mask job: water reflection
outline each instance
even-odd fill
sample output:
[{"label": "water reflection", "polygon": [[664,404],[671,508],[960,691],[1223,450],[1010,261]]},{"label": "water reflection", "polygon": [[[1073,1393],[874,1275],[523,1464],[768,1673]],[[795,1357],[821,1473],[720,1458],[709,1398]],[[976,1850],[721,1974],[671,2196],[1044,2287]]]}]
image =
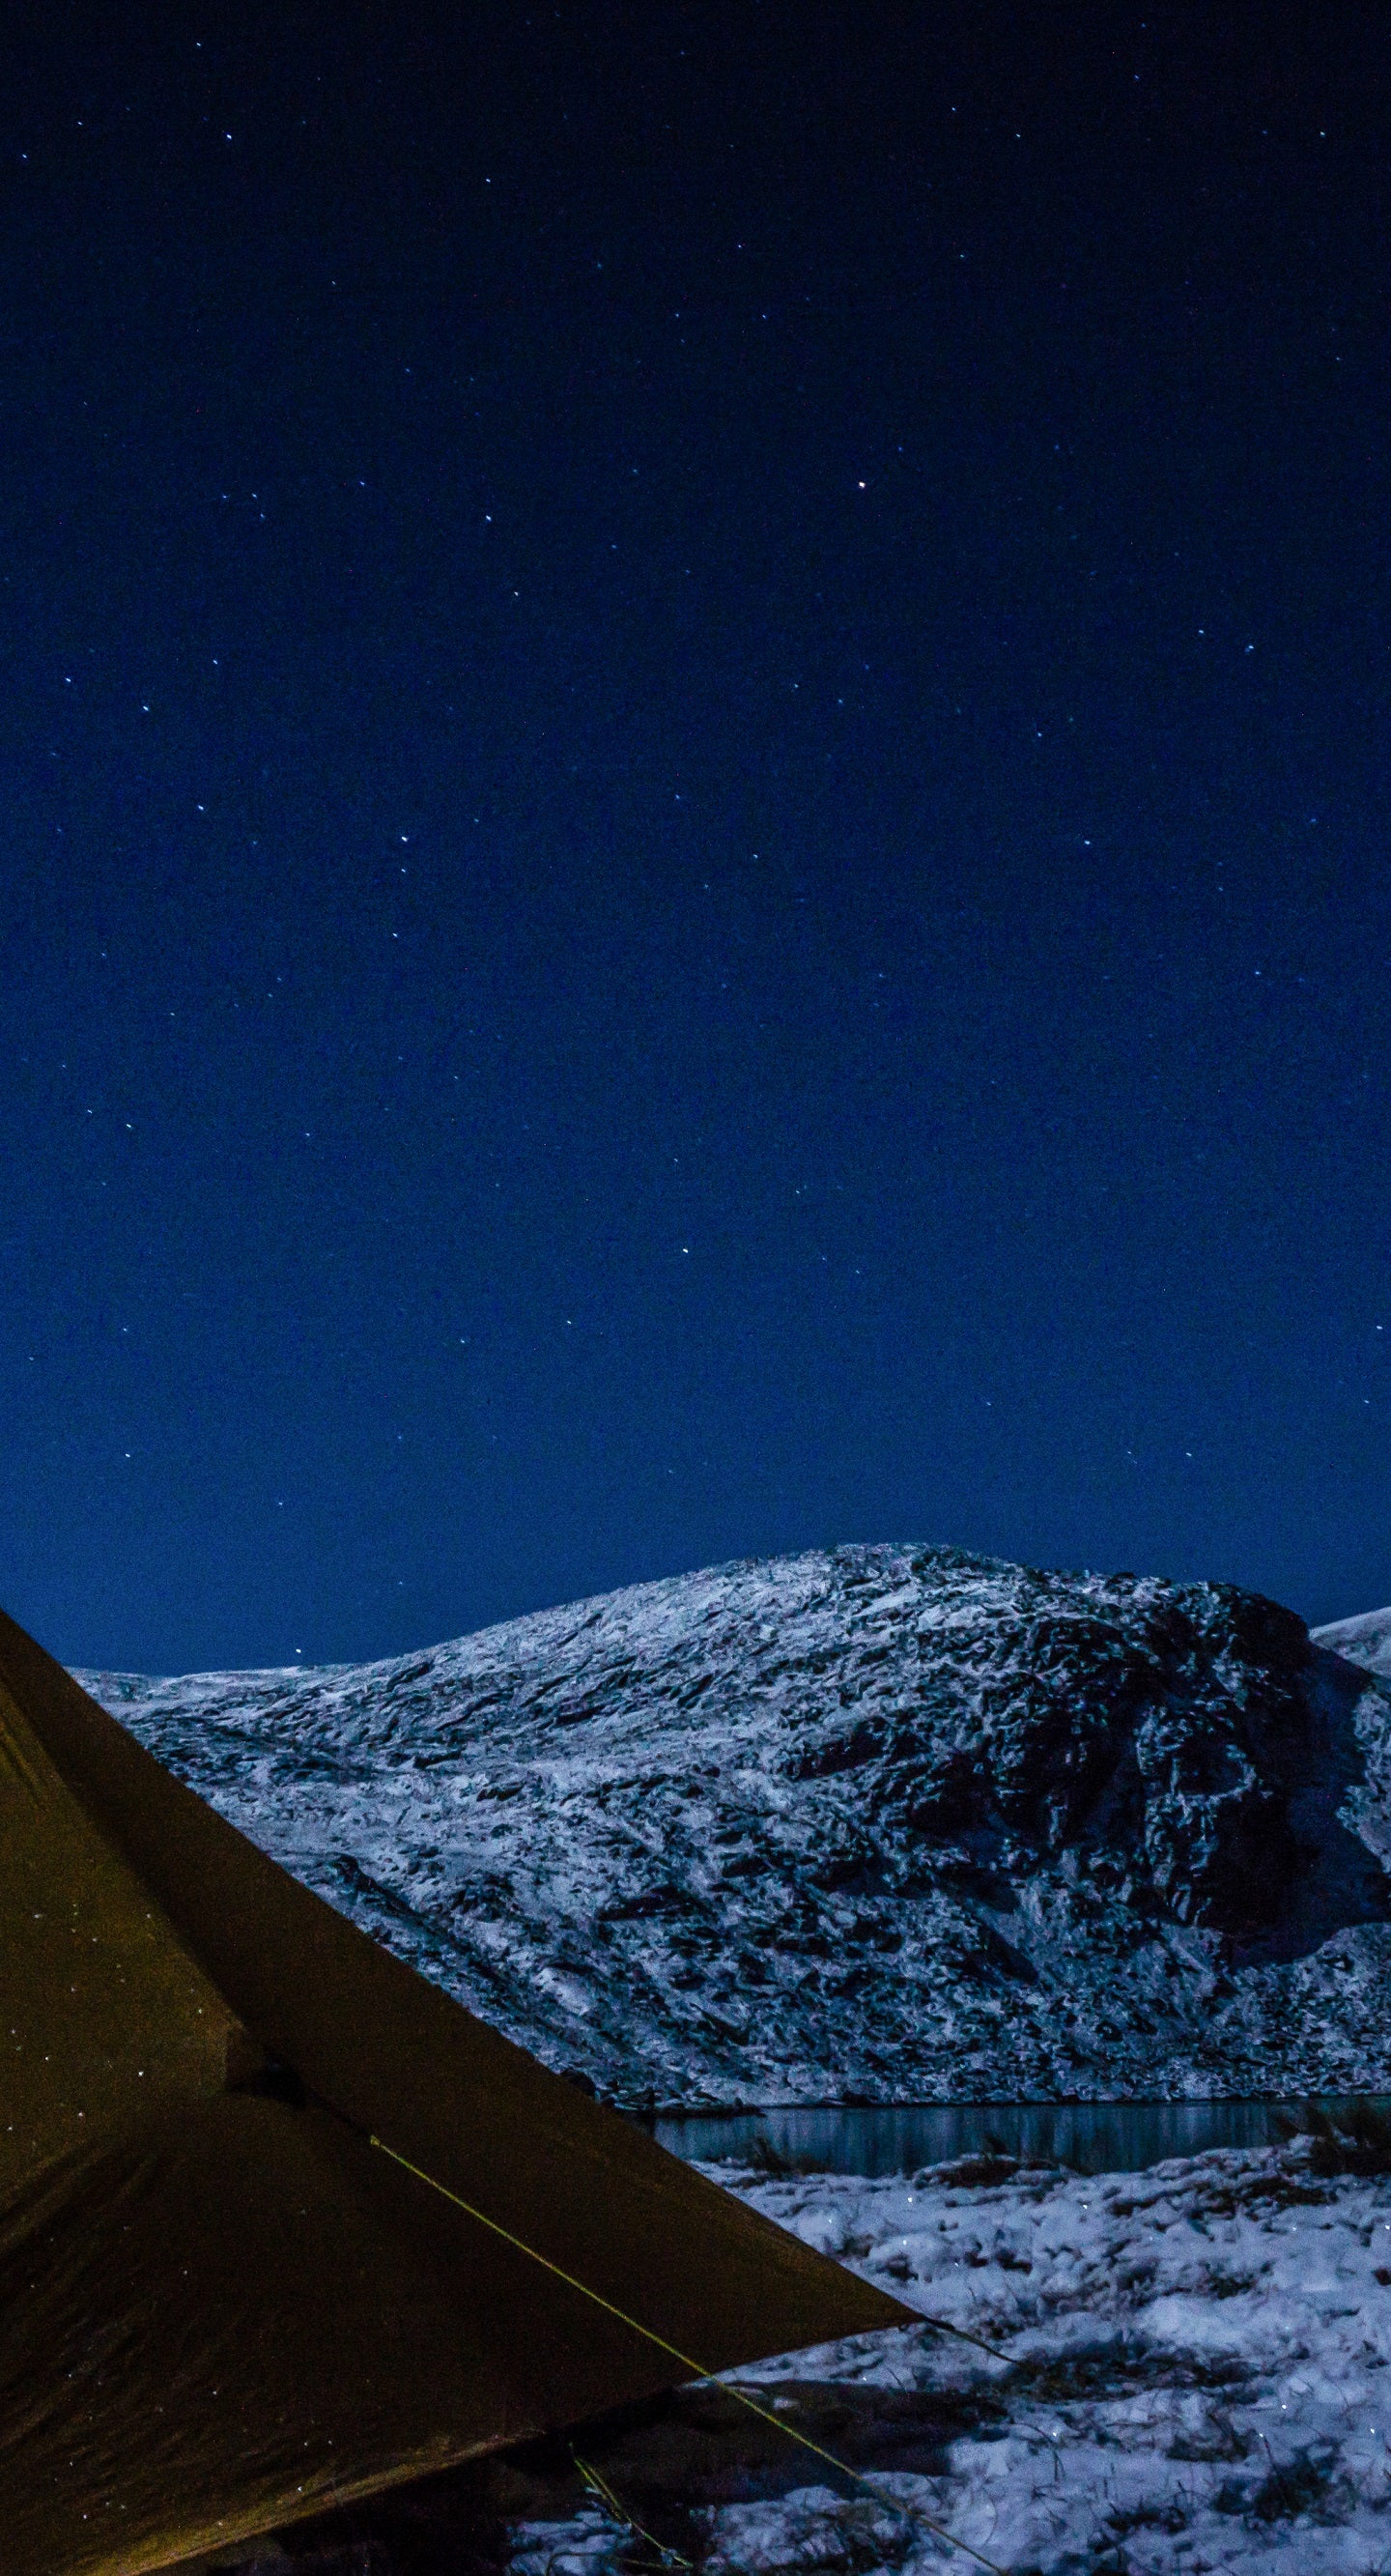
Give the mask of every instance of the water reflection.
[{"label": "water reflection", "polygon": [[[660,2143],[685,2158],[699,2161],[775,2159],[797,2169],[884,2177],[992,2149],[1089,2173],[1142,2170],[1166,2158],[1194,2154],[1213,2147],[1256,2147],[1276,2143],[1300,2123],[1305,2104],[1256,2101],[1211,2102],[927,2105],[787,2108],[658,2116],[654,2129]],[[1335,2115],[1352,2097],[1321,2097],[1321,2107]],[[1375,2098],[1377,2108],[1391,2113],[1391,2096]]]}]

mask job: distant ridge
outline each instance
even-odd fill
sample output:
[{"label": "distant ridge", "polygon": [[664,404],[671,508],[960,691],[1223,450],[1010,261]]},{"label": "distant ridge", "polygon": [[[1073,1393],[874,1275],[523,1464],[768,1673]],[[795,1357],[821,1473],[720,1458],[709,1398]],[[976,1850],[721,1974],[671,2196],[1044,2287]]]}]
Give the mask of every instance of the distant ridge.
[{"label": "distant ridge", "polygon": [[543,2059],[619,2097],[682,2101],[1193,2096],[1391,2089],[1391,1694],[1278,1605],[1226,1586],[1039,1571],[939,1547],[854,1547],[726,1566],[585,1601],[372,1666],[185,1677],[80,1676],[162,1758],[308,1883]]},{"label": "distant ridge", "polygon": [[1317,1646],[1336,1653],[1381,1678],[1391,1679],[1391,1607],[1354,1616],[1310,1631],[1311,1638]]}]

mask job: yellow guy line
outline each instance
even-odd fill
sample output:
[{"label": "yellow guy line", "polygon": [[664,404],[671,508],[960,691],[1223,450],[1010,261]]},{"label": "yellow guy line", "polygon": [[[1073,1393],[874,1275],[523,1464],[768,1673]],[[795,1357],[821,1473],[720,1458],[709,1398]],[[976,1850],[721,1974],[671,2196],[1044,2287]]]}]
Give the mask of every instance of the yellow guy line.
[{"label": "yellow guy line", "polygon": [[612,2519],[616,2519],[655,2551],[662,2569],[673,2565],[689,2570],[689,2576],[696,2576],[694,2563],[659,2541],[629,2514],[614,2490],[594,2465],[581,2458],[571,2445],[571,2456],[583,2482],[599,2500]]},{"label": "yellow guy line", "polygon": [[[693,2378],[710,2379],[716,2376],[707,2367],[640,2322],[390,2146],[376,2134],[368,2134],[370,2144],[466,2214],[680,2364]],[[870,2481],[820,2444],[726,2380],[719,2384],[750,2412],[863,2488],[874,2502],[922,2526],[996,2576],[1005,2576],[1005,2570],[921,2511],[877,2490]]]}]

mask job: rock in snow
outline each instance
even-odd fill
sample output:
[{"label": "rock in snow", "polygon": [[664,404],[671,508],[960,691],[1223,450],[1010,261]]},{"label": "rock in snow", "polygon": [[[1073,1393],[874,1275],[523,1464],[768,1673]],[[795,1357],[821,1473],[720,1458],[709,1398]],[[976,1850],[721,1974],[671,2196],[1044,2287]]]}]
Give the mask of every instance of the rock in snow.
[{"label": "rock in snow", "polygon": [[1038,1571],[942,1548],[878,1545],[742,1563],[630,1589],[375,1665],[179,1678],[81,1674],[84,1684],[230,1820],[378,1937],[553,2066],[582,2071],[613,2096],[664,2101],[1099,2098],[1380,2090],[1391,2081],[1391,1691],[1271,1602],[1227,1586]]}]

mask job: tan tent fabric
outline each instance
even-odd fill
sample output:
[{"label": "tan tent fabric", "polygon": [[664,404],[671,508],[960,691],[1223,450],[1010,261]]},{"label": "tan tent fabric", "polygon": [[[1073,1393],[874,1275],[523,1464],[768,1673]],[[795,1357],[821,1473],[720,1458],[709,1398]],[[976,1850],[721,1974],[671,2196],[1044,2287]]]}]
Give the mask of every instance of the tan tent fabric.
[{"label": "tan tent fabric", "polygon": [[0,2556],[6,2576],[138,2576],[386,2485],[657,2391],[685,2374],[658,2349],[414,2178],[370,2143],[373,2135],[706,2369],[908,2320],[909,2311],[761,2220],[467,2014],[283,1872],[163,1769],[17,1626],[0,1615]]}]

